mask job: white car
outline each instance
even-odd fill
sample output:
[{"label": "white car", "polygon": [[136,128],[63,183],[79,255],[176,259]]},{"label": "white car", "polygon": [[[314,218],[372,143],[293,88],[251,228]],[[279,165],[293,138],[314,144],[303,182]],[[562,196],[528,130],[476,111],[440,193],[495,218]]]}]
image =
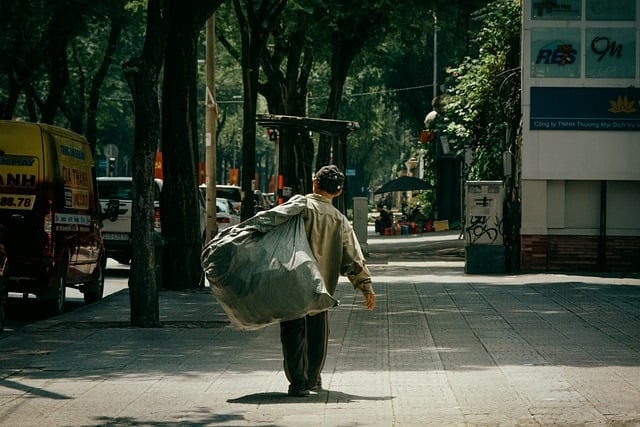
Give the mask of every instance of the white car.
[{"label": "white car", "polygon": [[[234,201],[223,197],[216,197],[216,214],[218,229],[220,231],[231,226],[238,224],[240,221],[239,211],[236,213]],[[206,187],[204,184],[199,187],[203,200],[206,200]]]},{"label": "white car", "polygon": [[229,200],[225,198],[216,198],[216,213],[218,229],[220,231],[231,226],[238,224],[240,221],[239,215],[236,214],[233,209],[234,209],[233,203]]},{"label": "white car", "polygon": [[232,202],[234,211],[239,215],[241,210],[241,189],[239,186],[229,185],[221,185],[217,184],[216,187],[216,197],[228,199]]},{"label": "white car", "polygon": [[[131,258],[131,227],[133,184],[132,177],[97,177],[98,192],[100,203],[104,212],[107,212],[109,200],[117,200],[119,203],[118,215],[116,220],[112,221],[108,219],[103,219],[102,235],[107,255],[120,263],[127,264]],[[161,233],[160,214],[160,195],[163,183],[161,179],[155,179],[154,186],[154,229]]]},{"label": "white car", "polygon": [[[103,219],[102,235],[107,255],[120,263],[127,264],[131,258],[131,224],[133,185],[132,177],[98,177],[97,182],[99,199],[103,212],[107,212],[109,200],[117,200],[119,205],[118,216],[114,222],[107,218]],[[161,233],[160,203],[160,195],[163,185],[163,180],[156,178],[154,182],[154,230]],[[201,236],[204,236],[205,219],[204,206],[204,199],[199,199]]]}]

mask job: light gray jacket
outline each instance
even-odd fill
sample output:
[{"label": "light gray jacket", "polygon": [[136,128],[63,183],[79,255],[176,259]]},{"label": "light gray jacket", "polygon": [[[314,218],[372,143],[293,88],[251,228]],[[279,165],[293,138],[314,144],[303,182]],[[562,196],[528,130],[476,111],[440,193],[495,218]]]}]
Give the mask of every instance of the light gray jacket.
[{"label": "light gray jacket", "polygon": [[373,293],[370,270],[367,268],[361,248],[354,232],[347,218],[337,209],[333,205],[329,199],[318,194],[309,194],[305,196],[296,195],[284,204],[278,206],[267,211],[263,211],[245,222],[246,226],[256,227],[265,232],[275,226],[287,221],[293,216],[302,214],[307,238],[328,292],[334,295],[340,274],[346,276],[355,288],[365,292]]}]

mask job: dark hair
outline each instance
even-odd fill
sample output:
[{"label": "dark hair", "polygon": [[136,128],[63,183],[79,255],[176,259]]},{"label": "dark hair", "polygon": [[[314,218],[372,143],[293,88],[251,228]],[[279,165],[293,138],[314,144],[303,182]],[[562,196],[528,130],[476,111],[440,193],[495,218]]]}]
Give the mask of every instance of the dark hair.
[{"label": "dark hair", "polygon": [[328,165],[322,167],[316,172],[315,176],[318,183],[318,188],[330,194],[337,194],[342,190],[345,178],[344,174],[341,172],[339,168],[334,165]]}]

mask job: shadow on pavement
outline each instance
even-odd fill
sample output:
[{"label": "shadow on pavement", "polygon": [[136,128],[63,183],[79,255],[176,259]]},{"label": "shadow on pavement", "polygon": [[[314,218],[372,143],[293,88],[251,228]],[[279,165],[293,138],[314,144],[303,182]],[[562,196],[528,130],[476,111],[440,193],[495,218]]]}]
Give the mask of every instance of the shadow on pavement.
[{"label": "shadow on pavement", "polygon": [[[174,420],[170,421],[146,420],[130,417],[108,417],[104,416],[95,418],[96,426],[128,426],[141,425],[159,427],[173,427],[177,425],[187,425],[191,427],[200,427],[209,426],[217,424],[221,424],[228,425],[229,422],[241,422],[244,426],[246,422],[245,416],[238,414],[204,414],[202,418],[198,419],[191,419],[186,423],[182,423]],[[205,411],[211,411],[207,407]]]},{"label": "shadow on pavement", "polygon": [[35,397],[48,398],[46,399],[63,400],[72,399],[72,397],[65,395],[60,394],[53,392],[31,385],[28,386],[18,382],[13,381],[6,379],[0,379],[0,387],[5,387],[14,391],[27,393]]},{"label": "shadow on pavement", "polygon": [[305,397],[295,397],[289,396],[285,393],[274,392],[250,394],[238,398],[226,400],[230,403],[255,404],[278,404],[301,403],[319,403],[324,404],[328,402],[341,403],[348,403],[360,401],[388,401],[393,399],[393,396],[363,396],[328,390],[323,390]]}]

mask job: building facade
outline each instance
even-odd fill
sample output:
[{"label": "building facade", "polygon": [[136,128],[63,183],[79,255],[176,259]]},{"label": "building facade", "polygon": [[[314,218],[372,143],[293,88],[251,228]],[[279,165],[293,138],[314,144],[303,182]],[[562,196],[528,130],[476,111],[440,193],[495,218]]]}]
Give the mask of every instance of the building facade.
[{"label": "building facade", "polygon": [[522,205],[520,267],[524,271],[640,271],[640,0],[523,0],[522,92],[523,124],[521,155],[521,199]]}]

